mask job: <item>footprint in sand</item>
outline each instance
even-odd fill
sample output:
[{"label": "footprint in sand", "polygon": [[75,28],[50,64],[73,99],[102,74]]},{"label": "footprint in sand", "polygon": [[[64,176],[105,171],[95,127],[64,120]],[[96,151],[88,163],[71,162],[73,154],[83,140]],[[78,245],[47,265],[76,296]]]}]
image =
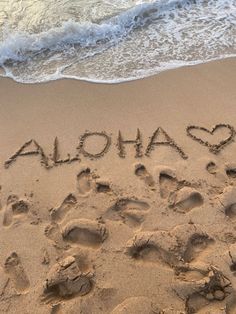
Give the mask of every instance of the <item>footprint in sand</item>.
[{"label": "footprint in sand", "polygon": [[49,302],[59,298],[60,299],[64,299],[73,297],[78,296],[83,296],[87,294],[91,291],[92,287],[92,280],[93,274],[89,272],[85,273],[81,272],[81,271],[76,261],[76,257],[70,256],[52,266],[48,273],[44,286],[44,296],[43,301]]},{"label": "footprint in sand", "polygon": [[213,245],[215,241],[206,234],[194,233],[196,234],[191,235],[191,236],[188,240],[185,250],[183,254],[183,259],[185,263],[189,263],[194,260],[205,251],[207,251],[211,245]]},{"label": "footprint in sand", "polygon": [[178,258],[175,254],[172,249],[176,243],[173,241],[172,243],[168,241],[171,240],[167,233],[163,232],[141,232],[132,239],[127,243],[126,248],[126,254],[133,259],[137,261],[156,263],[160,266],[176,267],[179,263]]},{"label": "footprint in sand", "polygon": [[199,207],[203,205],[204,200],[200,192],[190,187],[183,187],[183,188],[178,191],[179,192],[174,193],[170,199],[170,207],[173,208],[179,212],[183,213],[187,213],[191,211],[193,209],[197,207]]},{"label": "footprint in sand", "polygon": [[77,178],[77,186],[79,194],[83,195],[87,195],[93,188],[93,181],[92,174],[90,168],[85,168],[78,173]]},{"label": "footprint in sand", "polygon": [[168,199],[172,193],[176,191],[178,187],[178,181],[175,175],[173,170],[169,168],[168,168],[161,170],[159,173],[159,180],[160,192],[160,196],[164,199]]},{"label": "footprint in sand", "polygon": [[111,192],[111,187],[109,182],[103,181],[96,181],[96,191],[99,193],[107,193]]},{"label": "footprint in sand", "polygon": [[126,299],[112,310],[111,314],[155,314],[161,314],[162,312],[157,305],[154,304],[149,298],[141,296],[137,297],[131,297]]},{"label": "footprint in sand", "polygon": [[63,240],[62,234],[61,233],[61,229],[59,225],[58,224],[53,222],[53,223],[50,224],[46,226],[45,231],[44,229],[44,234],[48,239],[52,241],[53,245],[57,248],[61,249],[65,249],[69,247]]},{"label": "footprint in sand", "polygon": [[77,202],[77,201],[76,197],[72,194],[69,194],[64,200],[60,206],[51,210],[50,214],[52,221],[57,222],[61,222],[66,216],[69,211],[73,208],[74,208]]},{"label": "footprint in sand", "polygon": [[29,204],[26,200],[20,199],[19,198],[17,195],[10,195],[8,198],[7,203],[4,214],[3,219],[3,225],[6,226],[10,226],[12,223],[14,218],[17,217],[19,218],[25,216],[29,211]]},{"label": "footprint in sand", "polygon": [[23,294],[28,292],[28,287],[29,289],[30,284],[29,280],[23,267],[20,259],[17,253],[13,252],[6,260],[4,266],[5,271],[10,278],[13,282],[16,290],[19,294]]},{"label": "footprint in sand", "polygon": [[225,170],[228,177],[232,179],[236,179],[236,165],[227,165],[226,169]]},{"label": "footprint in sand", "polygon": [[130,227],[135,228],[140,226],[144,220],[147,213],[150,207],[149,204],[144,201],[128,198],[124,198],[117,200],[117,201],[113,206],[109,208],[104,217],[113,220],[121,220]]},{"label": "footprint in sand", "polygon": [[217,172],[217,165],[213,162],[212,161],[210,162],[206,165],[206,169],[210,174],[215,175]]},{"label": "footprint in sand", "polygon": [[145,182],[145,184],[152,188],[156,187],[155,186],[155,182],[151,174],[147,171],[146,167],[142,164],[136,164],[135,167],[135,175],[139,177],[139,178]]},{"label": "footprint in sand", "polygon": [[227,206],[226,205],[225,211],[225,215],[231,219],[232,220],[236,220],[236,203],[232,203],[234,204],[231,204]]},{"label": "footprint in sand", "polygon": [[230,295],[234,293],[229,280],[217,269],[212,267],[208,274],[208,276],[198,284],[190,295],[186,296],[186,300],[185,307],[186,313],[209,313],[218,313],[219,309],[226,308],[228,309],[227,313],[235,313],[230,310],[231,306],[230,301]]},{"label": "footprint in sand", "polygon": [[79,245],[90,247],[95,249],[96,248],[100,247],[103,242],[104,242],[108,235],[107,229],[106,228],[104,224],[101,224],[95,221],[90,220],[86,219],[76,219],[71,221],[63,228],[62,229],[62,236],[65,242],[66,241]]}]

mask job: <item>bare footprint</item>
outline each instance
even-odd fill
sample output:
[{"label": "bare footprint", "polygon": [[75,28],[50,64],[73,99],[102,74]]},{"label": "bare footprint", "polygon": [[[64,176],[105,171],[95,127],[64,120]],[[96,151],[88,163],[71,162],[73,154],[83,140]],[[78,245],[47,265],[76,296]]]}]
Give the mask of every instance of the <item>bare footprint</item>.
[{"label": "bare footprint", "polygon": [[77,201],[76,197],[72,194],[69,194],[64,200],[60,206],[51,210],[50,214],[51,218],[54,222],[61,222],[65,217],[70,210],[76,205]]},{"label": "bare footprint", "polygon": [[91,291],[92,287],[92,279],[91,281],[93,275],[90,273],[82,273],[76,261],[75,257],[70,256],[55,264],[50,270],[47,276],[44,286],[44,291],[45,301],[49,302],[55,298],[70,298],[76,296],[83,296],[87,294]]},{"label": "bare footprint", "polygon": [[235,220],[236,218],[236,203],[235,203],[228,205],[225,209],[225,215],[231,219],[231,220]]},{"label": "bare footprint", "polygon": [[178,181],[172,171],[167,169],[160,172],[159,176],[160,194],[162,198],[166,199],[177,189],[178,185]]},{"label": "bare footprint", "polygon": [[64,248],[65,250],[68,246],[63,240],[62,233],[61,235],[61,230],[58,224],[56,223],[52,223],[48,225],[47,225],[44,231],[45,236],[52,241],[55,247],[60,249]]},{"label": "bare footprint", "polygon": [[[163,266],[177,266],[179,263],[178,259],[169,247],[165,247],[157,242],[159,237],[161,241],[164,240],[165,235],[158,232],[153,234],[151,233],[143,232],[136,236],[131,240],[127,243],[126,250],[126,254],[128,255],[137,261],[156,263]],[[161,240],[161,236],[164,239]]]},{"label": "bare footprint", "polygon": [[3,220],[3,225],[5,226],[9,226],[12,224],[13,220],[14,217],[18,216],[18,217],[26,215],[29,211],[29,203],[26,201],[22,199],[19,199],[16,195],[12,195],[8,198],[7,203],[7,205],[5,209]]},{"label": "bare footprint", "polygon": [[199,207],[203,205],[204,200],[201,194],[196,190],[192,188],[188,187],[183,187],[183,188],[173,195],[172,199],[170,201],[170,206],[174,208],[178,211],[184,213],[186,213],[197,207]]},{"label": "bare footprint", "polygon": [[209,173],[213,175],[217,173],[217,167],[215,163],[211,161],[212,162],[210,162],[206,165],[206,169]]},{"label": "bare footprint", "polygon": [[139,227],[142,223],[143,222],[148,211],[150,207],[149,204],[143,201],[135,199],[123,198],[124,199],[119,199],[112,207],[108,209],[107,213],[104,216],[109,219],[117,220],[121,220],[126,224],[133,228]]},{"label": "bare footprint", "polygon": [[6,260],[4,266],[5,271],[13,281],[16,291],[21,294],[27,293],[30,285],[29,279],[28,278],[23,267],[19,257],[14,251]]},{"label": "bare footprint", "polygon": [[131,297],[126,299],[112,310],[111,314],[156,314],[160,314],[162,313],[157,305],[154,304],[149,298],[140,296],[138,297]]},{"label": "bare footprint", "polygon": [[104,242],[108,235],[107,230],[104,225],[87,219],[76,219],[71,221],[63,228],[62,233],[63,239],[66,241],[84,246],[88,246],[94,248],[98,248]]},{"label": "bare footprint", "polygon": [[155,182],[153,178],[149,172],[147,171],[146,167],[142,164],[136,164],[135,167],[135,175],[139,177],[145,182],[148,186],[153,188],[155,186]]},{"label": "bare footprint", "polygon": [[183,257],[184,262],[185,262],[189,263],[195,259],[211,246],[215,241],[206,234],[202,234],[194,233],[189,239],[187,243],[186,248],[184,252]]},{"label": "bare footprint", "polygon": [[202,283],[202,286],[198,288],[196,292],[194,292],[187,297],[185,305],[185,309],[187,314],[197,313],[205,308],[209,308],[209,305],[213,304],[213,310],[217,308],[223,308],[223,304],[220,303],[216,308],[217,302],[221,302],[225,300],[232,292],[231,284],[227,278],[218,270],[216,268],[212,268],[212,269],[209,273],[208,277],[206,281]]},{"label": "bare footprint", "polygon": [[110,183],[105,181],[96,181],[96,191],[99,193],[107,193],[111,192],[111,190]]},{"label": "bare footprint", "polygon": [[77,186],[78,190],[81,195],[85,195],[91,191],[92,189],[92,177],[91,170],[88,168],[86,168],[79,172],[79,174],[77,176]]},{"label": "bare footprint", "polygon": [[229,178],[236,179],[236,166],[227,166],[225,172],[226,170],[226,173]]}]

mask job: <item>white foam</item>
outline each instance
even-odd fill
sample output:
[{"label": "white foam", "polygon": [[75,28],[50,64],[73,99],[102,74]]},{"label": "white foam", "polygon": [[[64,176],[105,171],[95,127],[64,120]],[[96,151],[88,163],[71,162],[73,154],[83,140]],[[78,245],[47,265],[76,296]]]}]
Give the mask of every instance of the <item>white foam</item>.
[{"label": "white foam", "polygon": [[[146,3],[142,2],[112,17],[102,20],[98,23],[92,22],[79,23],[78,21],[70,20],[64,22],[59,26],[38,33],[23,31],[6,31],[0,46],[0,64],[5,70],[5,75],[18,81],[30,83],[54,80],[66,77],[106,83],[125,81],[143,77],[157,73],[167,69],[209,61],[235,55],[236,51],[235,35],[236,5],[235,0],[191,0],[160,0]],[[130,63],[135,64],[136,68],[130,67]],[[86,69],[86,61],[88,61],[88,65]]]}]

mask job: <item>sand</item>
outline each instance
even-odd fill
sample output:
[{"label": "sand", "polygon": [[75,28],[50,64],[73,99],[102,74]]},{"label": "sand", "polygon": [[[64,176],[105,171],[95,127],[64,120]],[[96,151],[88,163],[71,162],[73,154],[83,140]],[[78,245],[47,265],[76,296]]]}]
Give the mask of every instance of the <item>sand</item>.
[{"label": "sand", "polygon": [[236,146],[235,142],[236,118],[236,58],[210,63],[168,71],[153,77],[131,82],[113,85],[94,84],[72,80],[63,80],[41,84],[29,85],[20,84],[8,79],[0,79],[0,154],[1,172],[0,285],[0,313],[48,314],[63,313],[101,314],[200,313],[236,313]]}]

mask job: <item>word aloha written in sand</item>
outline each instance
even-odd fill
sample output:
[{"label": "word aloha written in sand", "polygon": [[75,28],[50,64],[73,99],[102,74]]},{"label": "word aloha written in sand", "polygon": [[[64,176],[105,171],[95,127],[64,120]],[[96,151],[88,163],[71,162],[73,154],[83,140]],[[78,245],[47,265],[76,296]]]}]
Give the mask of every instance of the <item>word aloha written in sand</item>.
[{"label": "word aloha written in sand", "polygon": [[[68,154],[67,159],[60,159],[59,144],[58,137],[55,138],[53,146],[53,152],[50,158],[45,153],[43,149],[36,140],[32,139],[23,144],[23,146],[5,162],[5,168],[7,168],[20,157],[25,156],[34,156],[36,155],[40,157],[40,162],[47,168],[60,164],[71,163],[77,161],[81,161],[81,156],[82,156],[92,159],[97,159],[102,157],[110,150],[112,143],[112,137],[103,131],[99,132],[92,132],[86,131],[80,138],[79,144],[77,148],[77,153],[73,158]],[[143,147],[143,143],[141,131],[138,128],[135,139],[125,139],[121,131],[119,131],[116,145],[119,158],[125,158],[127,154],[126,149],[126,145],[133,145],[135,152],[135,158],[140,158],[144,156],[150,157],[153,150],[160,146],[165,146],[175,150],[182,159],[188,159],[188,155],[184,151],[166,131],[159,126],[153,133],[149,140],[147,147]],[[225,124],[217,124],[210,130],[204,127],[191,125],[186,128],[186,134],[195,141],[202,145],[207,147],[211,153],[217,154],[227,145],[234,141],[235,134],[235,130],[231,125]],[[86,142],[92,138],[97,139],[101,137],[104,141],[103,147],[96,153],[89,152],[86,148]],[[212,144],[208,141],[204,139],[204,134],[213,136],[219,130],[227,131],[228,135],[227,137],[220,140],[218,144]]]}]

